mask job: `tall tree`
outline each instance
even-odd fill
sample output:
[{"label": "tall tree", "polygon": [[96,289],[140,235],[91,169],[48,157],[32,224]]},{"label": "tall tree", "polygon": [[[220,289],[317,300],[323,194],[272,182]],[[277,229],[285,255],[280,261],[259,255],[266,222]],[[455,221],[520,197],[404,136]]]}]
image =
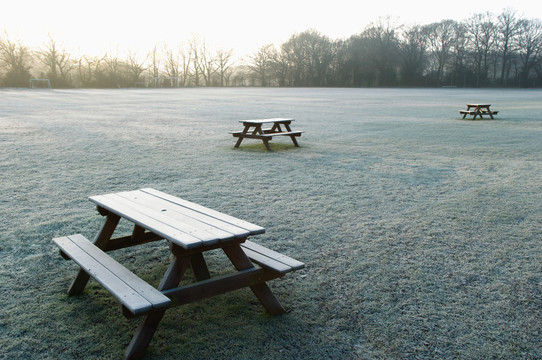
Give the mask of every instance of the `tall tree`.
[{"label": "tall tree", "polygon": [[211,86],[213,77],[217,73],[218,69],[217,60],[216,56],[211,53],[207,46],[206,42],[203,42],[202,45],[201,58],[202,72],[205,82],[206,86]]},{"label": "tall tree", "polygon": [[427,44],[428,40],[426,35],[421,26],[417,25],[411,27],[403,32],[402,39],[400,44],[402,64],[401,65],[401,75],[403,85],[420,85],[423,78],[423,73],[426,67],[427,61]]},{"label": "tall tree", "polygon": [[58,47],[55,40],[49,35],[49,40],[44,49],[39,52],[40,60],[46,68],[46,75],[50,80],[53,87],[63,87],[70,86],[69,72],[74,68],[75,64],[70,58],[70,54],[64,49]]},{"label": "tall tree", "polygon": [[399,54],[399,41],[397,32],[399,27],[389,18],[382,18],[375,24],[371,24],[362,32],[361,37],[365,39],[365,48],[367,59],[370,63],[371,67],[375,73],[374,82],[374,86],[392,86],[397,84],[397,73],[399,66],[398,56]]},{"label": "tall tree", "polygon": [[428,34],[429,46],[429,50],[432,61],[432,65],[431,69],[435,72],[435,85],[440,86],[442,85],[446,68],[450,65],[450,60],[452,55],[453,39],[455,38],[456,22],[452,20],[445,20],[440,22],[427,25],[424,27]]},{"label": "tall tree", "polygon": [[466,25],[469,36],[469,42],[473,59],[474,67],[474,72],[476,76],[476,86],[487,85],[488,75],[490,62],[489,61],[491,53],[495,50],[495,48],[497,37],[497,29],[494,24],[492,15],[488,12],[480,14],[476,14],[467,20]]},{"label": "tall tree", "polygon": [[512,55],[515,50],[513,41],[520,31],[520,23],[514,10],[507,8],[498,17],[498,21],[497,26],[499,34],[499,40],[498,44],[501,54],[501,70],[500,75],[501,83],[506,86],[510,75],[510,72]]},{"label": "tall tree", "polygon": [[232,61],[233,50],[231,49],[226,51],[221,49],[217,53],[216,57],[217,65],[217,71],[220,81],[220,87],[227,86],[229,83],[229,79],[232,73],[231,69],[233,64]]},{"label": "tall tree", "polygon": [[160,74],[161,58],[157,44],[155,44],[153,48],[149,53],[146,58],[150,60],[150,65],[148,68],[150,73],[153,80],[154,87],[156,87]]},{"label": "tall tree", "polygon": [[521,61],[520,82],[520,86],[525,87],[529,86],[529,78],[532,72],[541,60],[542,52],[542,23],[539,19],[534,20],[520,20],[520,30],[517,39],[517,44],[519,56]]},{"label": "tall tree", "polygon": [[105,57],[97,57],[83,56],[75,61],[75,65],[80,85],[80,86],[85,87],[97,87],[98,83],[100,70],[103,65]]},{"label": "tall tree", "polygon": [[251,71],[259,81],[261,87],[268,86],[269,76],[271,72],[271,66],[273,58],[274,51],[274,47],[272,44],[268,44],[261,47],[256,54],[251,57],[251,62],[249,66]]},{"label": "tall tree", "polygon": [[5,39],[0,39],[0,67],[6,69],[2,82],[4,86],[13,87],[25,87],[29,86],[30,72],[29,73],[30,52],[28,48],[24,46],[19,42],[13,42],[9,40],[6,33]]},{"label": "tall tree", "polygon": [[293,68],[294,86],[325,86],[327,82],[329,69],[335,55],[335,48],[329,38],[320,34],[315,30],[308,30],[299,34],[295,34],[281,47],[282,51],[286,53],[286,56],[292,64]]},{"label": "tall tree", "polygon": [[191,73],[194,85],[195,87],[200,86],[200,79],[204,70],[203,61],[203,56],[202,54],[204,46],[202,40],[196,36],[193,36],[189,43],[190,50],[191,56],[191,69],[192,69]]},{"label": "tall tree", "polygon": [[141,75],[146,69],[144,64],[148,58],[143,59],[139,59],[136,53],[130,51],[128,55],[127,65],[129,72],[131,76],[131,81],[135,87],[139,81]]}]

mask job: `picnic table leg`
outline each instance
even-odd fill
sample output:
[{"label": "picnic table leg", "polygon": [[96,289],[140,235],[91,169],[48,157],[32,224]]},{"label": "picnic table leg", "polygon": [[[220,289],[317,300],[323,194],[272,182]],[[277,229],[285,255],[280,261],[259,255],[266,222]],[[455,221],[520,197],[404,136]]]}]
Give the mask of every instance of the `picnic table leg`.
[{"label": "picnic table leg", "polygon": [[[121,218],[117,215],[112,213],[108,213],[105,221],[95,239],[94,243],[97,247],[101,249],[105,249],[107,243],[111,237],[119,222]],[[83,269],[79,269],[78,273],[76,277],[72,282],[68,290],[68,295],[76,295],[82,293],[90,277]]]},{"label": "picnic table leg", "polygon": [[210,274],[204,258],[202,253],[198,253],[191,256],[191,268],[196,281],[200,281],[210,279]]},{"label": "picnic table leg", "polygon": [[290,137],[294,145],[294,146],[299,147],[298,143],[297,142],[296,137],[294,135],[290,135]]},{"label": "picnic table leg", "polygon": [[243,138],[244,137],[240,136],[237,141],[235,145],[234,146],[235,148],[239,148],[240,144],[241,145]]},{"label": "picnic table leg", "polygon": [[[253,135],[264,135],[265,133],[262,128],[263,124],[258,124],[254,126],[256,127],[255,128],[253,132]],[[272,151],[270,147],[269,142],[270,138],[262,138],[262,140],[267,150],[268,151]],[[273,131],[272,129],[271,132]]]},{"label": "picnic table leg", "polygon": [[[290,135],[290,137],[294,145],[294,146],[299,147],[298,143],[295,136],[294,135]],[[292,131],[289,125],[291,123],[285,123],[284,125],[287,131],[290,132]]]},{"label": "picnic table leg", "polygon": [[[285,310],[265,282],[250,286],[250,288],[267,311],[268,312],[273,315],[283,313],[285,312]],[[233,246],[226,246],[222,248],[234,266],[238,271],[253,268],[255,267],[238,244]]]},{"label": "picnic table leg", "polygon": [[[243,136],[239,136],[237,141],[234,147],[237,148],[241,145],[242,141],[244,138]],[[250,125],[245,125],[245,127],[242,133],[243,134],[247,134],[250,127]]]},{"label": "picnic table leg", "polygon": [[[138,328],[133,336],[125,354],[124,359],[133,359],[142,357],[144,354],[166,311],[162,310],[145,315],[140,326]],[[160,290],[166,290],[172,288],[177,287],[190,263],[190,256],[179,257],[175,256],[173,260],[165,274],[163,279],[158,288]]]},{"label": "picnic table leg", "polygon": [[263,142],[265,146],[268,151],[272,151],[269,144],[269,139],[262,139]]}]

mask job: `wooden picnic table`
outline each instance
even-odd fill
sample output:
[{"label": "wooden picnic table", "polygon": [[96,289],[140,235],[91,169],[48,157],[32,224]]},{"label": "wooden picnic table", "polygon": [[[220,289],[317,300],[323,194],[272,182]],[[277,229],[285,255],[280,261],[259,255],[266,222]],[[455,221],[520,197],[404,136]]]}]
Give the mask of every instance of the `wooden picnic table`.
[{"label": "wooden picnic table", "polygon": [[458,111],[463,115],[463,120],[468,115],[469,115],[473,116],[473,120],[475,120],[478,115],[481,119],[483,119],[483,115],[489,115],[491,119],[495,119],[492,116],[498,114],[498,111],[491,111],[490,108],[491,104],[467,104],[467,110],[462,110]]},{"label": "wooden picnic table", "polygon": [[[73,259],[80,267],[79,272],[69,288],[68,295],[81,294],[91,276],[101,284],[122,304],[123,314],[127,317],[144,316],[141,325],[136,331],[126,351],[125,358],[129,359],[143,356],[167,308],[188,303],[245,287],[249,287],[270,314],[278,314],[285,311],[265,282],[284,276],[288,272],[304,268],[304,263],[247,240],[249,236],[265,233],[263,227],[153,189],[148,188],[133,191],[115,193],[89,197],[105,220],[93,242],[78,234],[52,239],[66,259]],[[112,258],[106,252],[165,239],[172,254],[170,265],[158,287],[152,286]],[[230,274],[212,277],[203,255],[207,250],[222,249],[236,269]],[[134,225],[131,235],[111,238],[121,218]],[[190,266],[195,283],[178,286],[184,274]],[[145,268],[145,264],[141,264],[139,268]]]},{"label": "wooden picnic table", "polygon": [[[245,138],[262,140],[265,145],[267,150],[271,151],[269,143],[273,136],[289,136],[293,142],[294,146],[299,147],[296,137],[302,136],[303,131],[292,131],[290,126],[294,119],[290,118],[268,118],[270,119],[248,120],[240,120],[239,122],[243,124],[244,128],[242,131],[231,132],[232,135],[238,139],[235,145],[237,149]],[[264,128],[262,127],[268,123],[271,127]]]}]

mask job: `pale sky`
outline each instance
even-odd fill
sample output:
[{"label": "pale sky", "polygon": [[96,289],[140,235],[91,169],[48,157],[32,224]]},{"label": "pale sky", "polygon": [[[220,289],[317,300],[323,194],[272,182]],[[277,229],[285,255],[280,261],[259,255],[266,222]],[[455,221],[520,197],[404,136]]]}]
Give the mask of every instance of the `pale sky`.
[{"label": "pale sky", "polygon": [[422,0],[377,0],[373,1],[343,0],[324,1],[312,0],[272,0],[265,2],[254,0],[154,0],[150,1],[130,0],[94,0],[85,2],[74,0],[2,0],[0,7],[0,38],[5,37],[4,30],[12,41],[19,41],[33,49],[43,47],[50,34],[57,43],[74,55],[102,55],[108,52],[116,52],[120,55],[130,50],[139,54],[148,52],[156,44],[161,45],[166,43],[173,48],[197,35],[214,49],[234,49],[237,56],[253,55],[263,45],[274,43],[280,45],[295,34],[312,28],[333,39],[347,38],[362,31],[367,25],[389,15],[400,24],[426,24],[447,19],[463,20],[474,14],[489,11],[499,15],[505,8],[513,8],[521,17],[542,19],[542,2],[538,0],[480,0],[476,1],[460,0],[436,1]]}]

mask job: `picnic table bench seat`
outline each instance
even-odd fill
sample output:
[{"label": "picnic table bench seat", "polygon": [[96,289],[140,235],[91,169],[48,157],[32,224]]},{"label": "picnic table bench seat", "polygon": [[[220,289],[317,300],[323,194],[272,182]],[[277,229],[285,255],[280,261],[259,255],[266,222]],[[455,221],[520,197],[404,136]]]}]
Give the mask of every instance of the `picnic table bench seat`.
[{"label": "picnic table bench seat", "polygon": [[465,115],[479,115],[477,114],[486,115],[497,115],[499,111],[484,111],[480,112],[471,110],[459,110],[460,114]]},{"label": "picnic table bench seat", "polygon": [[304,268],[305,264],[297,260],[267,248],[263,246],[247,240],[241,244],[241,247],[247,256],[249,258],[257,264],[279,273],[280,274],[286,274],[286,273]]},{"label": "picnic table bench seat", "polygon": [[112,258],[80,234],[72,235],[53,239],[54,243],[61,249],[61,253],[73,260],[89,275],[92,277],[108,290],[132,315],[141,315],[149,312],[155,309],[165,308],[172,303],[170,299],[159,291]]},{"label": "picnic table bench seat", "polygon": [[235,137],[239,138],[243,138],[260,139],[260,140],[265,139],[271,140],[273,136],[288,136],[292,137],[293,136],[298,137],[302,135],[303,131],[294,131],[276,132],[272,132],[269,130],[264,130],[264,133],[262,134],[243,133],[243,131],[230,132]]}]

